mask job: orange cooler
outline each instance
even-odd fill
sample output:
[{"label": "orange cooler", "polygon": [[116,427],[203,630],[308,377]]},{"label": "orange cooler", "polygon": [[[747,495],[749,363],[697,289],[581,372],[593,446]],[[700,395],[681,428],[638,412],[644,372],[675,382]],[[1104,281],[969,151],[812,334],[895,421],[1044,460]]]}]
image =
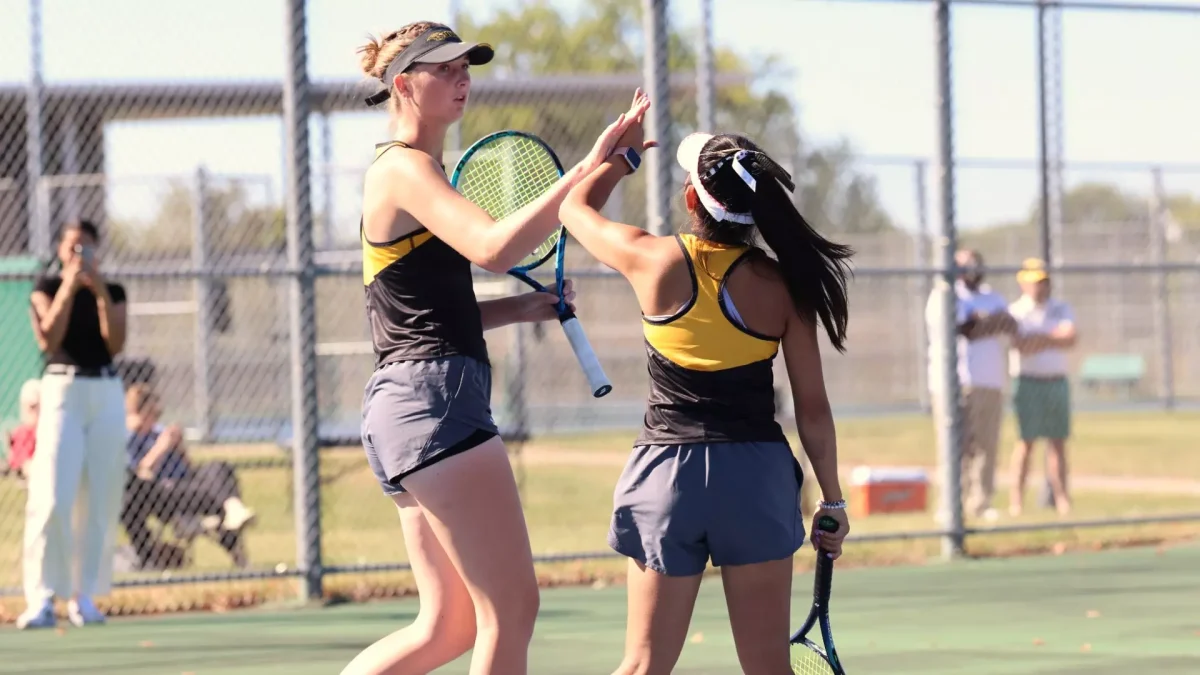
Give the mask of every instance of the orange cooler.
[{"label": "orange cooler", "polygon": [[857,515],[862,516],[884,513],[924,512],[927,507],[928,476],[925,468],[915,467],[870,467],[862,466],[854,469],[851,476],[852,504]]}]

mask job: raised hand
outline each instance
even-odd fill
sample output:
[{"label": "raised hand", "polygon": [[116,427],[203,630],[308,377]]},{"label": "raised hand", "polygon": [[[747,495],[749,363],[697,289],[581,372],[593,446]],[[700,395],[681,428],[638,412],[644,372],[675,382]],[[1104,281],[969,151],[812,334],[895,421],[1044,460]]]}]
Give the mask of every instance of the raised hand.
[{"label": "raised hand", "polygon": [[72,293],[82,287],[90,286],[90,279],[87,278],[87,274],[83,261],[82,256],[76,254],[69,259],[63,266],[62,276],[63,284]]},{"label": "raised hand", "polygon": [[647,141],[644,137],[644,116],[650,106],[650,101],[647,95],[639,88],[635,93],[629,114],[635,114],[633,122],[629,125],[626,131],[618,141],[616,147],[630,147],[640,152],[644,152],[651,148],[658,147],[657,141],[651,140]]},{"label": "raised hand", "polygon": [[636,124],[640,126],[642,118],[650,106],[650,99],[638,88],[635,93],[634,99],[630,109],[621,115],[600,134],[592,150],[578,166],[582,171],[580,178],[589,174],[607,159],[631,126]]}]

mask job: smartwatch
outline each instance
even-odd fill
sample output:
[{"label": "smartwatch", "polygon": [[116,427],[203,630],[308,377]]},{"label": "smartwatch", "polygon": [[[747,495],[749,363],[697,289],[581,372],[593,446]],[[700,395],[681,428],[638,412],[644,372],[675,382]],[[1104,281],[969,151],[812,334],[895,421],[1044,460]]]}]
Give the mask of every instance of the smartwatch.
[{"label": "smartwatch", "polygon": [[641,158],[639,153],[631,147],[626,146],[615,148],[612,155],[622,157],[625,162],[630,169],[629,173],[631,174],[637,171],[641,163]]}]

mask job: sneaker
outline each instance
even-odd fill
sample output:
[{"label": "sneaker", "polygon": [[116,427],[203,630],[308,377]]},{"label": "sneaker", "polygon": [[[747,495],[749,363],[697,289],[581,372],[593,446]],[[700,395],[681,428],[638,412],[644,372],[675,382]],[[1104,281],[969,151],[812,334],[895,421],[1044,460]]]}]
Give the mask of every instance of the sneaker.
[{"label": "sneaker", "polygon": [[68,618],[71,624],[77,627],[82,627],[87,624],[100,624],[105,623],[106,618],[102,612],[94,605],[89,597],[85,596],[80,596],[79,598],[71,600],[68,604]]},{"label": "sneaker", "polygon": [[256,520],[256,513],[251,509],[247,507],[238,499],[230,499],[225,502],[224,507],[224,518],[221,525],[222,529],[232,532],[237,532],[251,524]]},{"label": "sneaker", "polygon": [[19,630],[45,628],[54,628],[57,622],[54,612],[54,607],[52,601],[47,601],[39,606],[30,606],[16,619],[16,626]]}]

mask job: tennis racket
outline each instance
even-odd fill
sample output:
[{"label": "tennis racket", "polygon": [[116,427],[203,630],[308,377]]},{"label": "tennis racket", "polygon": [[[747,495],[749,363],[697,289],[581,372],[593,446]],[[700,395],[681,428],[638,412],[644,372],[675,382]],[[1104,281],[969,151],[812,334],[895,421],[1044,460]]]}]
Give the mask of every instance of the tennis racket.
[{"label": "tennis racket", "polygon": [[[553,151],[543,140],[529,133],[507,130],[485,136],[468,148],[459,161],[451,177],[451,184],[466,198],[486,211],[496,220],[506,217],[539,197],[565,174],[561,163]],[[611,392],[612,387],[578,320],[563,298],[563,288],[567,231],[560,225],[545,241],[507,272],[538,291],[549,292],[547,288],[532,278],[531,272],[553,258],[555,262],[555,294],[560,298],[556,309],[560,323],[587,379],[593,396],[599,398]]]},{"label": "tennis racket", "polygon": [[[825,551],[818,551],[814,583],[813,604],[804,624],[791,638],[791,656],[792,672],[798,675],[845,675],[845,671],[841,665],[835,646],[831,630],[828,609],[831,592],[833,562]],[[839,526],[837,520],[824,515],[816,525],[824,532],[836,532]],[[808,638],[808,634],[815,624],[820,624],[823,645],[818,645]]]}]

